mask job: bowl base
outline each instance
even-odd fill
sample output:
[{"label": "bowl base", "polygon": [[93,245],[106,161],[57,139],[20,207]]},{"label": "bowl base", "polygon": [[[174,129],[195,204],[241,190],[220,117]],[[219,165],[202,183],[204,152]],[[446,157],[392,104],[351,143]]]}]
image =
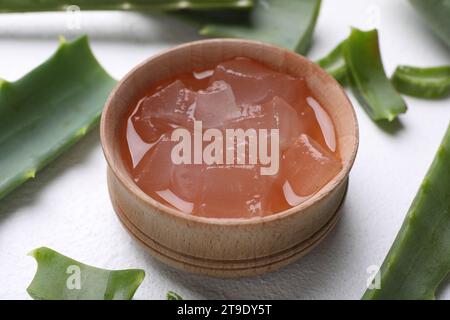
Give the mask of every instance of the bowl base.
[{"label": "bowl base", "polygon": [[180,270],[198,274],[224,278],[254,276],[273,271],[289,264],[302,257],[308,253],[324,239],[337,223],[340,217],[340,208],[346,196],[348,185],[348,179],[345,183],[345,190],[340,203],[335,212],[324,226],[323,226],[310,237],[298,244],[290,248],[268,256],[252,259],[226,261],[201,258],[180,253],[158,243],[149,237],[127,218],[120,206],[117,202],[113,201],[113,206],[120,221],[125,228],[130,234],[134,238],[154,257],[163,262],[175,268]]}]

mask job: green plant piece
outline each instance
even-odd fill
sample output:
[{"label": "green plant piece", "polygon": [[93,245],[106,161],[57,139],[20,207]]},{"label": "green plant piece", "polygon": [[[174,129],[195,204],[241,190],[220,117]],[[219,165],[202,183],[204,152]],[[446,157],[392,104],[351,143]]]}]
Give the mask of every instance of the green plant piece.
[{"label": "green plant piece", "polygon": [[42,168],[81,138],[97,123],[106,99],[116,82],[103,70],[96,60],[91,51],[86,37],[82,37],[70,43],[63,40],[57,51],[51,58],[16,82],[0,81],[0,198],[27,180],[35,177],[37,171]]},{"label": "green plant piece", "polygon": [[366,32],[353,28],[351,34],[343,46],[343,50],[346,64],[348,69],[348,78],[354,93],[360,103],[374,121],[383,120],[393,121],[398,115],[406,112],[407,107],[403,99],[386,76],[382,62],[378,39],[378,34],[377,30],[368,31]]},{"label": "green plant piece", "polygon": [[433,31],[446,43],[449,48],[450,46],[450,0],[409,0],[421,16],[426,20]]},{"label": "green plant piece", "polygon": [[183,300],[183,298],[178,294],[172,291],[169,291],[167,294],[167,300]]},{"label": "green plant piece", "polygon": [[343,85],[347,85],[347,68],[345,60],[343,53],[343,47],[346,41],[344,40],[326,56],[316,62],[319,66],[323,68],[327,73],[334,77],[337,81]]},{"label": "green plant piece", "polygon": [[398,66],[393,74],[392,81],[397,90],[401,93],[416,97],[430,99],[438,99],[447,97],[450,93],[450,64],[449,66],[445,66],[425,68],[420,68],[408,66]]},{"label": "green plant piece", "polygon": [[450,124],[428,172],[424,179],[416,196],[407,214],[404,222],[391,248],[380,269],[380,289],[368,289],[362,299],[434,299],[436,289],[450,271],[450,128]]},{"label": "green plant piece", "polygon": [[145,272],[139,269],[117,270],[114,271],[102,269],[86,265],[63,255],[51,249],[45,247],[41,247],[32,251],[29,255],[36,259],[38,266],[37,271],[27,291],[33,299],[40,300],[127,300],[131,299],[145,277]]},{"label": "green plant piece", "polygon": [[64,0],[43,0],[39,1],[33,0],[0,0],[0,12],[19,12],[42,11],[58,11],[65,10],[74,5],[79,6],[81,10],[136,10],[174,10],[189,9],[194,10],[217,9],[228,9],[251,8],[253,5],[253,0],[94,0],[76,0],[72,1]]},{"label": "green plant piece", "polygon": [[305,55],[310,46],[313,33],[318,15],[320,10],[321,0],[255,0],[254,8],[249,11],[242,11],[204,12],[196,12],[182,13],[176,16],[184,18],[200,26],[200,34],[211,37],[220,37],[241,38],[271,43],[297,52]]}]

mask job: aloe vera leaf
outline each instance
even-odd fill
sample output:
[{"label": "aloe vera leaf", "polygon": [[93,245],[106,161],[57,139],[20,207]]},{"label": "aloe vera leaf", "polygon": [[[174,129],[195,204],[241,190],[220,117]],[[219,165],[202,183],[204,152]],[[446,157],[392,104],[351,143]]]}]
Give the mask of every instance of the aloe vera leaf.
[{"label": "aloe vera leaf", "polygon": [[327,55],[316,62],[319,66],[323,68],[326,72],[332,76],[342,85],[347,84],[347,68],[343,52],[343,47],[345,43],[345,40],[340,43]]},{"label": "aloe vera leaf", "polygon": [[271,43],[297,52],[301,54],[306,54],[310,46],[313,33],[321,5],[321,0],[255,0],[254,9],[245,12],[239,11],[226,11],[213,13],[209,12],[205,12],[181,13],[179,16],[193,22],[201,27],[199,33],[202,35],[212,37],[220,37],[241,38]]},{"label": "aloe vera leaf", "polygon": [[20,12],[43,11],[59,11],[67,9],[74,5],[78,6],[83,10],[170,10],[174,10],[189,9],[193,10],[212,9],[230,9],[251,8],[253,5],[253,0],[125,0],[79,0],[75,1],[61,0],[44,0],[40,1],[32,0],[0,0],[0,12]]},{"label": "aloe vera leaf", "polygon": [[372,30],[366,32],[353,28],[349,37],[343,46],[344,57],[348,68],[348,77],[353,92],[360,103],[374,121],[383,120],[393,121],[399,114],[406,112],[407,108],[406,104],[401,96],[395,89],[392,83],[386,76],[382,62],[378,39],[378,34],[377,30]]},{"label": "aloe vera leaf", "polygon": [[430,27],[435,33],[438,36],[445,42],[448,47],[450,47],[450,0],[409,0],[418,12],[428,23]]},{"label": "aloe vera leaf", "polygon": [[48,60],[16,82],[0,81],[0,198],[27,180],[35,177],[36,172],[42,168],[81,138],[97,123],[106,99],[116,82],[103,70],[96,60],[91,51],[86,37],[82,37],[70,43],[63,41],[54,55]]},{"label": "aloe vera leaf", "polygon": [[45,247],[41,247],[32,251],[29,255],[36,259],[38,266],[37,271],[27,291],[32,298],[36,300],[130,300],[145,277],[145,271],[138,269],[116,270],[107,270],[94,267],[84,264],[63,255],[51,249]]},{"label": "aloe vera leaf", "polygon": [[450,128],[450,124],[434,159],[407,214],[402,226],[391,248],[380,269],[380,289],[368,289],[362,299],[434,299],[436,289],[450,271]]},{"label": "aloe vera leaf", "polygon": [[175,292],[171,291],[170,290],[167,294],[167,300],[183,300],[183,299],[180,295]]},{"label": "aloe vera leaf", "polygon": [[411,96],[430,99],[438,99],[447,97],[450,93],[450,64],[449,66],[445,66],[425,68],[420,68],[408,66],[398,66],[395,71],[391,80],[398,91]]}]

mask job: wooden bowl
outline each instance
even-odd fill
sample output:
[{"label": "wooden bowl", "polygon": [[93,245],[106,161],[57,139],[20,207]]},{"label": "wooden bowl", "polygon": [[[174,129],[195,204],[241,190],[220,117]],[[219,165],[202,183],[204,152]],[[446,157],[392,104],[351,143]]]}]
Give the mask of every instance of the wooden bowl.
[{"label": "wooden bowl", "polygon": [[[358,144],[358,129],[357,120],[352,106],[344,91],[337,82],[317,65],[296,53],[264,43],[234,39],[213,39],[184,44],[152,57],[135,68],[122,79],[109,97],[101,119],[101,140],[108,167],[108,185],[113,207],[124,226],[153,256],[174,267],[188,271],[212,276],[229,277],[256,275],[281,267],[304,255],[320,242],[335,225],[338,219],[338,209],[345,195],[350,171],[356,155]],[[143,192],[133,181],[126,169],[120,154],[119,138],[121,121],[131,106],[136,104],[145,94],[148,89],[163,79],[195,69],[210,69],[222,61],[239,56],[252,58],[276,70],[299,77],[304,77],[315,97],[329,113],[334,122],[343,167],[342,171],[316,194],[299,205],[277,214],[260,218],[246,219],[216,219],[188,215],[158,202]]]}]

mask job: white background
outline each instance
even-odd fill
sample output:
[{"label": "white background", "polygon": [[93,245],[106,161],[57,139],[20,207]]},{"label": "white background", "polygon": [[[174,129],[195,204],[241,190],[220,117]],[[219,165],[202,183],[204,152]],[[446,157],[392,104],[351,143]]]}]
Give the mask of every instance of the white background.
[{"label": "white background", "polygon": [[[30,181],[0,201],[0,298],[29,299],[26,289],[34,274],[36,266],[34,260],[26,254],[35,247],[47,246],[88,264],[111,269],[130,268],[143,268],[147,276],[135,295],[136,299],[164,299],[167,290],[174,290],[186,298],[202,298],[237,299],[243,298],[290,299],[359,299],[365,289],[368,266],[381,264],[401,224],[411,202],[432,160],[450,119],[450,100],[432,101],[406,98],[410,109],[401,118],[401,126],[391,132],[384,131],[372,122],[351,95],[360,122],[360,149],[351,175],[349,192],[342,210],[343,217],[334,231],[311,253],[301,260],[277,272],[258,277],[233,280],[211,279],[176,271],[156,261],[131,239],[119,223],[112,209],[106,189],[105,164],[96,130],[40,173],[35,180]],[[160,51],[182,42],[199,38],[194,29],[164,17],[154,17],[136,13],[83,13],[81,17],[81,30],[72,31],[67,28],[67,17],[64,13],[48,14],[0,14],[0,76],[8,80],[15,80],[47,58],[56,48],[58,35],[63,34],[70,38],[83,33],[89,33],[94,52],[106,70],[118,79],[139,62]],[[430,33],[425,24],[406,1],[324,0],[316,29],[313,47],[309,54],[312,59],[320,58],[348,35],[350,26],[363,27],[379,26],[382,52],[387,73],[391,74],[398,63],[420,66],[449,64],[449,51]],[[440,298],[450,297],[450,290],[440,289]]]}]

